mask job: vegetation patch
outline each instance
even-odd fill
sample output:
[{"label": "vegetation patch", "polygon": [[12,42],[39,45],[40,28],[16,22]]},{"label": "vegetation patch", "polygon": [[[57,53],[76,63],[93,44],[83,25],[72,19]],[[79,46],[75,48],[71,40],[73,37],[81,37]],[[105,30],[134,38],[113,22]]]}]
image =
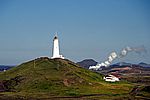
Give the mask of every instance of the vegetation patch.
[{"label": "vegetation patch", "polygon": [[0,92],[1,96],[2,94],[8,97],[17,97],[15,98],[22,97],[26,97],[28,98],[33,97],[37,99],[45,98],[62,97],[70,96],[73,97],[91,96],[96,97],[103,96],[104,98],[110,95],[114,97],[116,96],[118,97],[123,95],[129,93],[129,92],[133,86],[132,84],[123,81],[114,83],[105,82],[103,79],[103,75],[86,69],[81,68],[81,67],[74,63],[68,60],[64,59],[51,59],[44,57],[45,58],[40,58],[24,63],[5,72],[0,73],[0,81],[8,80],[7,81],[5,86],[7,90],[12,92],[10,93],[9,93],[5,91]]}]

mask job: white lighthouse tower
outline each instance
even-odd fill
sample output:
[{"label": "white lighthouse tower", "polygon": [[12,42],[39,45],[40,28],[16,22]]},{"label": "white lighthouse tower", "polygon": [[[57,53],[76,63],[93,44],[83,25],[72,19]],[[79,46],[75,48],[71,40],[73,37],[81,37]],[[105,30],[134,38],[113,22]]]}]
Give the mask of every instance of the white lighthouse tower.
[{"label": "white lighthouse tower", "polygon": [[65,59],[64,58],[63,56],[59,54],[59,43],[57,34],[56,32],[54,39],[53,40],[53,44],[52,57],[51,56],[52,59],[57,58]]}]

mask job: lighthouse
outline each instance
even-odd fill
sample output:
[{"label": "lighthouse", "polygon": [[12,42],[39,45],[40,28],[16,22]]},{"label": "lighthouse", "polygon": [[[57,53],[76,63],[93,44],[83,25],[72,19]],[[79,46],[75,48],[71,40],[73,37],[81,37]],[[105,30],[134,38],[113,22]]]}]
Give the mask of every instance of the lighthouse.
[{"label": "lighthouse", "polygon": [[52,55],[51,59],[52,57],[52,59],[57,58],[59,58],[64,59],[64,58],[61,54],[60,56],[59,49],[59,42],[58,38],[57,33],[56,33],[53,40],[53,44]]}]

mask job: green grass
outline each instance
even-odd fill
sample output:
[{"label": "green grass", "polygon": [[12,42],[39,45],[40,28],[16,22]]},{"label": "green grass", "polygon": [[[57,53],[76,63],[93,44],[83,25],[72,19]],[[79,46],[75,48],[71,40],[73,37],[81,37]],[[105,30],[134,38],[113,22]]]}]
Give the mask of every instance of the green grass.
[{"label": "green grass", "polygon": [[[0,73],[0,80],[11,80],[11,78],[13,78],[17,76],[19,76],[23,77],[23,79],[18,85],[14,86],[13,86],[16,92],[6,92],[0,93],[0,94],[11,95],[13,96],[18,95],[28,97],[33,96],[31,97],[39,98],[48,98],[52,96],[77,96],[95,94],[108,94],[114,96],[118,96],[129,93],[129,92],[133,86],[133,85],[123,81],[114,83],[105,82],[103,79],[103,75],[102,75],[98,73],[87,70],[80,67],[74,63],[68,60],[57,59],[39,58],[40,59],[33,60],[22,64],[5,72]],[[40,97],[39,96],[40,93]]]}]

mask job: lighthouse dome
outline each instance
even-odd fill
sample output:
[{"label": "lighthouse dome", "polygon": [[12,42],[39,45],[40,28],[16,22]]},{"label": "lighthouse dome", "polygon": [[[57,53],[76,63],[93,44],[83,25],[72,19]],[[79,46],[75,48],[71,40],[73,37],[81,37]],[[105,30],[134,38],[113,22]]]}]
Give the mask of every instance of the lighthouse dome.
[{"label": "lighthouse dome", "polygon": [[55,35],[54,40],[59,38],[56,36]]}]

